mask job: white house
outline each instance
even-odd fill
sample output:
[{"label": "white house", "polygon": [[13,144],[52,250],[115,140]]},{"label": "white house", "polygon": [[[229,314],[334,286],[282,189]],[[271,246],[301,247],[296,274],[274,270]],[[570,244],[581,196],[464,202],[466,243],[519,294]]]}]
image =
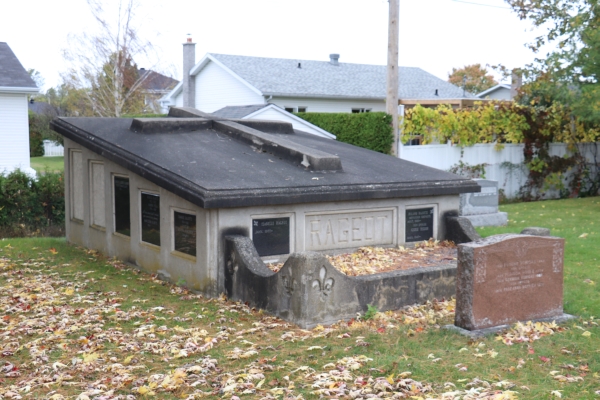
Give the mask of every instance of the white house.
[{"label": "white house", "polygon": [[257,104],[259,105],[237,106],[228,106],[216,111],[211,114],[217,117],[232,119],[253,119],[275,121],[281,121],[291,123],[294,129],[312,134],[318,136],[335,140],[336,136],[307,121],[302,119],[274,104]]},{"label": "white house", "polygon": [[498,100],[512,100],[511,91],[511,84],[506,84],[500,83],[482,92],[477,94],[476,96],[481,99]]},{"label": "white house", "polygon": [[6,42],[0,42],[0,173],[9,172],[18,168],[25,172],[35,175],[35,171],[30,168],[29,135],[28,110],[28,101],[27,96],[38,92],[39,90],[36,85],[10,48]]},{"label": "white house", "polygon": [[[207,53],[199,62],[195,64],[195,44],[189,40],[184,46],[184,76],[182,81],[169,93],[161,99],[162,106],[177,106],[192,107],[210,113],[228,106],[274,104],[289,112],[354,112],[385,111],[386,85],[386,66],[343,63],[339,62],[339,55],[331,53],[329,61],[319,61],[241,56]],[[409,67],[399,67],[399,100],[445,100],[473,98],[469,93],[419,68]]]}]

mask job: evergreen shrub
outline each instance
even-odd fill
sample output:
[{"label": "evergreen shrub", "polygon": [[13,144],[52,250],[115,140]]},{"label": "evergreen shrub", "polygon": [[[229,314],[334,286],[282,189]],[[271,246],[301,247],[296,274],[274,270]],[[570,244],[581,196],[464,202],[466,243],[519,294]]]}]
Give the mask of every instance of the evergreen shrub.
[{"label": "evergreen shrub", "polygon": [[335,135],[338,141],[354,145],[389,155],[393,141],[391,116],[383,112],[370,112],[368,113],[296,113],[297,116]]},{"label": "evergreen shrub", "polygon": [[64,189],[64,174],[47,172],[34,179],[20,170],[16,170],[6,175],[0,174],[0,236],[5,237],[36,235],[64,235],[65,210]]}]

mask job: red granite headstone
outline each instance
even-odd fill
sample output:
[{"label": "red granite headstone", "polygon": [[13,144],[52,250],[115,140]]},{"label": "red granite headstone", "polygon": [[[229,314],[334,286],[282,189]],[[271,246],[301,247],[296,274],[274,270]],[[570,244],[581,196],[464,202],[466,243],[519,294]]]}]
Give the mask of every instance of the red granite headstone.
[{"label": "red granite headstone", "polygon": [[563,275],[564,239],[550,236],[545,237],[525,235],[508,234],[493,236],[474,242],[458,245],[458,259],[455,325],[468,330],[477,330],[522,321],[563,316]]}]

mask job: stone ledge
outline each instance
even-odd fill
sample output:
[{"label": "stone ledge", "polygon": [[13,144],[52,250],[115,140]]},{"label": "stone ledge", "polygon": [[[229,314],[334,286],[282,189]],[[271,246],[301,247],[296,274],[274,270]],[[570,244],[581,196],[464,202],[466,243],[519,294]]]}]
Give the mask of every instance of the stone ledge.
[{"label": "stone ledge", "polygon": [[[470,330],[464,329],[455,325],[446,325],[441,328],[448,330],[453,331],[460,334],[474,339],[486,336],[500,332],[510,328],[510,325],[503,325],[476,330]],[[562,315],[554,317],[549,317],[531,320],[533,322],[555,322],[559,324],[566,322],[573,319],[578,318],[572,315],[563,313]]]},{"label": "stone ledge", "polygon": [[342,171],[342,164],[341,160],[338,156],[295,143],[286,139],[268,134],[233,121],[215,121],[213,126],[215,130],[255,147],[259,151],[264,151],[272,153],[312,171]]}]

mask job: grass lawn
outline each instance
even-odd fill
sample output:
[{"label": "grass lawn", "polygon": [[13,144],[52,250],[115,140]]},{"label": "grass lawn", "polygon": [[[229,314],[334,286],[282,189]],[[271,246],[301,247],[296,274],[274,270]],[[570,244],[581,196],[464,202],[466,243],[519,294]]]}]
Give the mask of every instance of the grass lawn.
[{"label": "grass lawn", "polygon": [[51,172],[62,172],[64,169],[64,156],[57,156],[55,157],[34,157],[30,158],[31,168],[35,169],[39,173],[44,172],[47,170]]},{"label": "grass lawn", "polygon": [[266,399],[367,398],[371,396],[419,399],[429,398],[460,399],[598,399],[600,391],[600,330],[596,321],[600,314],[600,264],[597,260],[600,247],[600,197],[508,205],[500,208],[510,213],[508,227],[480,229],[482,235],[519,231],[526,226],[549,226],[555,235],[566,237],[565,266],[565,310],[580,317],[559,327],[548,324],[514,326],[510,331],[475,341],[439,328],[453,321],[453,301],[441,301],[396,312],[378,313],[372,318],[304,331],[264,313],[223,299],[205,299],[100,255],[68,244],[62,239],[5,239],[0,242],[0,351],[3,363],[0,367],[0,398],[94,399],[183,398]]}]

